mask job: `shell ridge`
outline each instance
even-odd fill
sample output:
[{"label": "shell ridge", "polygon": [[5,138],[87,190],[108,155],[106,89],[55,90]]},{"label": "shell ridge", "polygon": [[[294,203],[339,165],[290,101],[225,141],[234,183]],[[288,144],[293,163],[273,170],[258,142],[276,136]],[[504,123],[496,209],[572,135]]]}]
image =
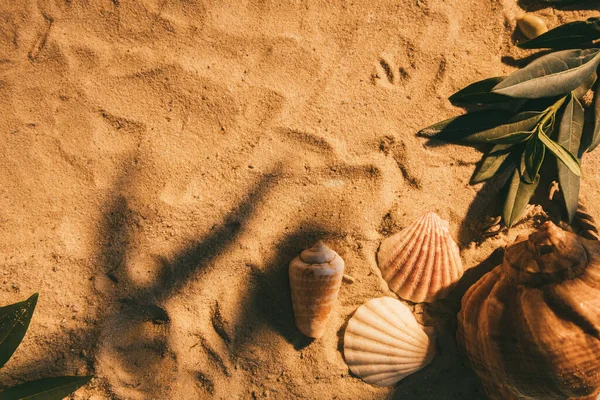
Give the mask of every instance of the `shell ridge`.
[{"label": "shell ridge", "polygon": [[[423,331],[421,327],[417,322],[414,316],[407,306],[397,300],[390,297],[385,297],[383,301],[376,303],[381,307],[373,311],[379,317],[406,335],[423,344],[427,343],[429,339],[427,334]],[[370,306],[374,308],[374,304]]]},{"label": "shell ridge", "polygon": [[412,230],[406,239],[396,244],[396,248],[399,249],[394,256],[391,257],[384,267],[384,268],[390,272],[387,274],[386,281],[393,281],[401,271],[406,263],[406,260],[409,259],[412,253],[413,243],[417,243],[421,237],[423,231],[419,229],[422,225],[418,224],[414,224],[414,227],[411,227]]},{"label": "shell ridge", "polygon": [[[394,346],[403,349],[410,350],[410,345],[414,348],[424,347],[425,343],[421,340],[415,340],[416,343],[407,343],[406,341],[402,341],[402,337],[396,336],[375,327],[371,324],[359,320],[355,320],[356,324],[350,328],[348,333],[358,337],[362,337],[370,341],[380,343],[388,347],[392,347]],[[400,332],[414,340],[414,337],[406,335],[408,331],[404,330]],[[387,337],[388,341],[384,341]]]},{"label": "shell ridge", "polygon": [[435,246],[436,240],[440,237],[438,227],[434,218],[430,218],[430,222],[428,242],[420,251],[424,253],[424,258],[421,263],[417,263],[412,269],[411,277],[416,276],[412,285],[407,286],[408,292],[405,297],[419,301],[423,301],[427,296],[428,289],[430,289],[431,276],[432,272],[432,263],[436,261]]},{"label": "shell ridge", "polygon": [[[413,266],[418,258],[419,252],[412,246],[407,245],[405,251],[407,253],[407,257],[402,264],[402,268],[398,270],[388,283],[390,287],[394,287],[394,291],[404,298],[406,298],[405,292],[401,289],[406,282],[411,272],[410,267]],[[430,220],[424,220],[425,225],[418,232],[415,240],[408,244],[423,242],[427,237],[427,222]],[[404,270],[408,268],[408,272]]]}]

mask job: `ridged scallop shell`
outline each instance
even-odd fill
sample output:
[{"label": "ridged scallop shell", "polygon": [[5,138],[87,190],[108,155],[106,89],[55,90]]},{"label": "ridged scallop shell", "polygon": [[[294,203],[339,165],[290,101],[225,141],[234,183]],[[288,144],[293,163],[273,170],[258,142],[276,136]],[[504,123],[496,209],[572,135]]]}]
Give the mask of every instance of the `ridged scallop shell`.
[{"label": "ridged scallop shell", "polygon": [[435,337],[432,328],[420,326],[408,307],[396,299],[389,297],[373,299],[359,307],[349,322],[344,334],[344,354],[346,362],[352,372],[368,383],[378,386],[391,386],[407,376],[419,370],[429,364],[435,355]]},{"label": "ridged scallop shell", "polygon": [[337,253],[326,246],[323,242],[319,241],[312,248],[305,250],[290,262],[289,269],[289,275],[292,301],[296,325],[301,332],[309,337],[320,338],[324,333],[327,321],[335,303],[342,280],[344,268],[344,261]]},{"label": "ridged scallop shell", "polygon": [[412,302],[432,302],[441,298],[445,298],[462,277],[464,270],[460,256],[459,248],[450,235],[447,221],[442,220],[438,215],[432,212],[428,212],[402,231],[384,240],[379,249],[377,256],[378,264],[383,277],[387,281],[389,288],[401,297]]}]

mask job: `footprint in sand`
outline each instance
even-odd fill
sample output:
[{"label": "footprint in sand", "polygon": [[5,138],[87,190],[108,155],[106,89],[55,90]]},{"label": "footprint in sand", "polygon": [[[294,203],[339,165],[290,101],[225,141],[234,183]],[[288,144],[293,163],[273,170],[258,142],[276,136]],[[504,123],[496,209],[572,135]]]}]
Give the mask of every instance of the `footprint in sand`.
[{"label": "footprint in sand", "polygon": [[408,79],[409,75],[406,69],[402,67],[398,67],[391,56],[386,54],[382,54],[378,58],[374,65],[375,70],[372,76],[373,83],[377,85],[388,89],[392,89],[399,85],[402,82]]}]

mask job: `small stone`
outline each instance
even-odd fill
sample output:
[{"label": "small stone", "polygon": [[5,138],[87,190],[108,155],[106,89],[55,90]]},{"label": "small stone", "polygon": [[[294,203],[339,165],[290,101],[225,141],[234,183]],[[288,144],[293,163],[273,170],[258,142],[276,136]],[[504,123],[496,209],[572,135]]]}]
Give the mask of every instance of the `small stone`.
[{"label": "small stone", "polygon": [[352,277],[351,275],[345,274],[343,276],[343,280],[344,282],[352,284],[353,283],[356,281],[356,278]]}]

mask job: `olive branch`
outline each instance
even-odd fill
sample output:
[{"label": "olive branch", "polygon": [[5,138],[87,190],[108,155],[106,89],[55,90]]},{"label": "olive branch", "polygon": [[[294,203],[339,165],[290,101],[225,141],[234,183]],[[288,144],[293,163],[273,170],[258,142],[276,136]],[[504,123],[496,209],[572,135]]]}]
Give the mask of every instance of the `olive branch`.
[{"label": "olive branch", "polygon": [[[576,214],[582,173],[581,160],[584,153],[594,150],[600,142],[600,99],[598,93],[597,72],[600,61],[600,49],[595,47],[594,40],[600,39],[600,18],[591,18],[586,21],[577,21],[560,26],[537,37],[519,44],[523,48],[547,48],[558,50],[542,56],[523,68],[506,77],[494,77],[473,83],[450,96],[451,103],[458,106],[477,107],[475,111],[434,124],[420,131],[418,135],[452,143],[470,145],[489,145],[471,178],[471,184],[477,184],[488,180],[501,170],[511,169],[513,175],[507,183],[507,192],[502,217],[505,224],[510,228],[521,216],[539,184],[541,167],[550,152],[558,162],[554,171],[562,189],[567,217],[570,222]],[[591,109],[593,126],[585,126],[586,119],[582,99],[592,87],[596,92]]]}]

